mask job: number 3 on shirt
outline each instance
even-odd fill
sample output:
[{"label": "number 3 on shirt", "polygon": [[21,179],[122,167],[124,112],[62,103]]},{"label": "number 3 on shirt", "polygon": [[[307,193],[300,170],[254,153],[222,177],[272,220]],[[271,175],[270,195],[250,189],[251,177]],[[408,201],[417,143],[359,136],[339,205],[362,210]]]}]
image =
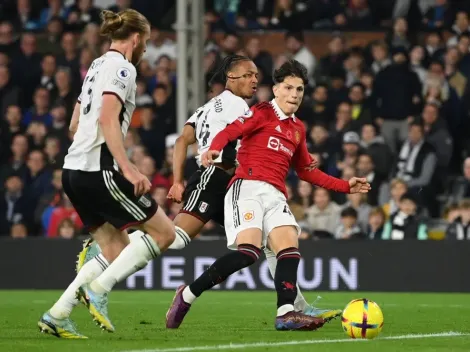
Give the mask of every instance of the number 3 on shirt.
[{"label": "number 3 on shirt", "polygon": [[86,91],[86,99],[88,99],[88,101],[86,105],[82,103],[84,105],[85,105],[83,109],[83,114],[85,115],[89,113],[91,109],[91,105],[93,97],[92,87],[92,83],[95,81],[96,73],[95,73],[90,80],[88,75],[85,79],[84,88],[85,93]]}]

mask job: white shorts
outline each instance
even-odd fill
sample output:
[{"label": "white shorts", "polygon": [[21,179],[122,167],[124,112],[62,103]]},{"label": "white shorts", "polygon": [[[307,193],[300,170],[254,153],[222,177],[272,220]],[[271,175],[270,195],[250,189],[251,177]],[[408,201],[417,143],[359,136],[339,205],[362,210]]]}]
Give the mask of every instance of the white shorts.
[{"label": "white shorts", "polygon": [[237,236],[241,231],[251,228],[259,228],[262,232],[262,246],[266,246],[268,237],[272,230],[277,227],[284,226],[295,226],[299,235],[301,230],[290,210],[284,194],[271,185],[262,181],[237,179],[230,187],[225,197],[224,206],[224,221],[227,240],[227,247],[232,250],[237,248],[236,242]]}]

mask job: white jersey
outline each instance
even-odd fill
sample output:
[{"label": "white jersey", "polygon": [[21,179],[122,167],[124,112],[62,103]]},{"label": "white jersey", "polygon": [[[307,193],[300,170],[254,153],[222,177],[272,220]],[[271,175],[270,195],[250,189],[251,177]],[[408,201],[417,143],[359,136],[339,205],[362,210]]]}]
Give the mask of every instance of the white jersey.
[{"label": "white jersey", "polygon": [[136,83],[136,69],[121,53],[111,50],[99,58],[93,61],[86,75],[78,101],[80,105],[80,112],[78,128],[64,161],[64,169],[91,171],[113,168],[117,169],[117,165],[108,148],[99,122],[102,104],[102,95],[107,94],[113,94],[122,102],[122,109],[119,117],[123,140],[127,133],[135,107]]},{"label": "white jersey", "polygon": [[[196,138],[198,145],[198,154],[196,157],[199,166],[201,154],[208,150],[214,137],[228,125],[235,121],[239,117],[243,115],[250,109],[244,99],[235,95],[230,90],[225,91],[213,98],[204,105],[196,110],[194,114],[190,117],[186,123],[194,127]],[[233,142],[225,147],[215,162],[227,161],[229,163],[235,163],[237,142]]]}]

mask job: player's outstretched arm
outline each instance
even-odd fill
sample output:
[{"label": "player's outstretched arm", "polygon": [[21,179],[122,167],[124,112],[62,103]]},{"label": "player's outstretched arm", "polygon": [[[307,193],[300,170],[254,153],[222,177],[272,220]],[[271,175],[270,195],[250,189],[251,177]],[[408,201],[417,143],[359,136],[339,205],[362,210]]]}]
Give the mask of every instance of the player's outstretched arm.
[{"label": "player's outstretched arm", "polygon": [[80,115],[80,109],[81,105],[79,101],[77,101],[74,108],[71,121],[69,127],[69,131],[70,131],[74,134],[75,134],[78,128],[79,119]]},{"label": "player's outstretched arm", "polygon": [[113,94],[104,94],[102,97],[102,106],[99,121],[100,127],[105,139],[108,148],[111,154],[116,161],[126,179],[134,185],[135,194],[140,195],[149,191],[151,187],[150,181],[135,168],[127,157],[124,145],[119,117],[120,111],[121,113],[122,104],[118,97]]},{"label": "player's outstretched arm", "polygon": [[172,186],[169,191],[167,198],[175,201],[179,203],[183,200],[182,199],[184,190],[183,180],[184,182],[184,168],[187,157],[187,151],[188,147],[196,142],[195,131],[194,127],[189,124],[186,124],[183,129],[182,133],[177,139],[175,143],[173,157],[173,173],[174,181]]}]

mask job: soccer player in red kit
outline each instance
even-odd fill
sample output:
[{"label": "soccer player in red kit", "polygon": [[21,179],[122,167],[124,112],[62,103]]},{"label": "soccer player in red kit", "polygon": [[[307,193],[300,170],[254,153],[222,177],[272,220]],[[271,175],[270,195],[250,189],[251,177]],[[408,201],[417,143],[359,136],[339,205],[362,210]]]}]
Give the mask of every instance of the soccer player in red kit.
[{"label": "soccer player in red kit", "polygon": [[276,255],[278,261],[274,279],[277,296],[277,314],[274,325],[277,330],[315,330],[324,325],[325,320],[294,311],[294,303],[297,293],[297,270],[300,259],[298,247],[298,238],[300,228],[290,210],[286,198],[285,179],[291,165],[301,179],[329,190],[346,193],[367,193],[371,187],[364,178],[353,178],[347,181],[332,177],[319,170],[310,168],[313,160],[308,152],[306,144],[306,132],[303,123],[294,114],[302,101],[305,85],[307,81],[307,69],[294,59],[282,65],[274,74],[275,85],[273,89],[275,100],[255,105],[250,111],[228,126],[214,138],[208,151],[202,155],[202,163],[207,166],[212,163],[229,142],[241,138],[241,146],[237,157],[239,165],[229,187],[225,200],[225,226],[228,247],[234,251],[218,259],[197,279],[191,285],[179,287],[167,315],[167,328],[177,328],[181,324],[192,303],[205,291],[220,283],[233,273],[252,264],[259,258],[262,247],[268,246]]}]

